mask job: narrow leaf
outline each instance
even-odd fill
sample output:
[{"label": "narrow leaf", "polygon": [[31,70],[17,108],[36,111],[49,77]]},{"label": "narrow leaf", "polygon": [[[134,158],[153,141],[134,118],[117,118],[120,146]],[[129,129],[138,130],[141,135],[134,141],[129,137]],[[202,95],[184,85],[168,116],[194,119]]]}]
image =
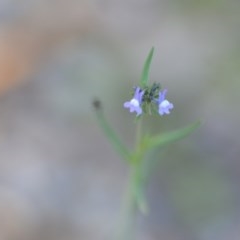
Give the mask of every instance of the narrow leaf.
[{"label": "narrow leaf", "polygon": [[187,136],[200,126],[200,121],[198,121],[186,127],[171,132],[158,135],[147,140],[146,144],[146,148],[148,149],[156,147],[160,147],[176,141],[181,139]]},{"label": "narrow leaf", "polygon": [[154,50],[154,48],[152,47],[145,62],[142,73],[141,78],[140,85],[143,89],[146,86],[149,78],[149,71],[151,63]]},{"label": "narrow leaf", "polygon": [[119,154],[121,156],[127,161],[129,162],[130,160],[130,153],[128,150],[118,137],[117,135],[108,123],[103,113],[102,109],[98,109],[96,112],[97,120],[103,131],[109,140],[112,144],[115,149]]}]

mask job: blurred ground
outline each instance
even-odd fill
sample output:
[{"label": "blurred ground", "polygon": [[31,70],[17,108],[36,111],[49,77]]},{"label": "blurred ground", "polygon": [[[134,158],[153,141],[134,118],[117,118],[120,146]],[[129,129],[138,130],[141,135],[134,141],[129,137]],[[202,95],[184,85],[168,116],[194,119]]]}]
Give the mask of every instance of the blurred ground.
[{"label": "blurred ground", "polygon": [[174,129],[187,124],[199,118],[203,119],[203,126],[189,138],[171,146],[162,153],[156,152],[156,157],[161,159],[147,191],[151,210],[149,217],[140,217],[138,239],[149,240],[161,239],[172,240],[211,240],[240,239],[240,193],[238,184],[240,180],[239,124],[240,118],[239,102],[240,72],[240,29],[240,3],[236,0],[221,1],[159,0],[140,0],[120,1],[98,0],[93,1],[0,0],[0,179],[0,239],[7,240],[69,239],[111,239],[116,228],[127,174],[126,167],[115,154],[96,123],[91,105],[92,99],[97,96],[102,99],[107,116],[112,124],[129,145],[133,141],[133,116],[122,108],[122,103],[129,98],[130,88],[137,83],[145,57],[151,47],[156,46],[151,71],[151,81],[158,81],[169,90],[169,98],[175,105],[173,113],[165,118],[146,119],[146,125],[150,131]]}]

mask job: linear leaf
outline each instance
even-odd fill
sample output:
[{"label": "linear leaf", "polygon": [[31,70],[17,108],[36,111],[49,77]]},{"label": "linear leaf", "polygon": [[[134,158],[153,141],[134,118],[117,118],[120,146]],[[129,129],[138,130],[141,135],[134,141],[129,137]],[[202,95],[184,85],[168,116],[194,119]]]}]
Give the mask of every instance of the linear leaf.
[{"label": "linear leaf", "polygon": [[201,122],[200,121],[196,121],[196,122],[186,127],[170,132],[158,135],[147,140],[146,144],[146,148],[148,149],[156,147],[160,147],[176,141],[181,139],[187,136],[200,126]]},{"label": "linear leaf", "polygon": [[140,85],[143,89],[146,86],[149,78],[149,71],[153,55],[154,49],[153,47],[152,47],[145,62],[142,73],[140,83]]},{"label": "linear leaf", "polygon": [[130,153],[128,150],[111,127],[107,121],[101,109],[98,109],[96,112],[97,119],[99,123],[99,124],[107,137],[112,144],[115,149],[119,154],[121,156],[127,161],[129,162],[130,160]]}]

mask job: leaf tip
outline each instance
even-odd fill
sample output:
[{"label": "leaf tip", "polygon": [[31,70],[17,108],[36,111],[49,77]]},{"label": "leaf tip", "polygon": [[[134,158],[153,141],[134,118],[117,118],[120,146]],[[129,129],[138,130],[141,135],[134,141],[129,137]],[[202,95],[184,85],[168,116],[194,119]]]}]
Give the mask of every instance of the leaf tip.
[{"label": "leaf tip", "polygon": [[152,59],[154,51],[154,47],[152,47],[145,61],[145,62],[142,73],[140,84],[141,87],[145,87],[147,84],[149,77],[149,72]]}]

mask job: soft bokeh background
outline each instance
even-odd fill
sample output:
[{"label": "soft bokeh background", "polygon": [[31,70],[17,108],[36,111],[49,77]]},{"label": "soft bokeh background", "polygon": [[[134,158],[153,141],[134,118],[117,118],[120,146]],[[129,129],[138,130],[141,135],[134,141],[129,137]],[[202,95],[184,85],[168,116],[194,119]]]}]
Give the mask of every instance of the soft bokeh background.
[{"label": "soft bokeh background", "polygon": [[156,46],[151,71],[151,81],[158,81],[169,90],[168,99],[174,103],[175,108],[171,115],[161,118],[146,119],[146,127],[152,132],[169,130],[184,126],[199,118],[203,120],[202,127],[188,138],[170,146],[163,152],[156,152],[155,157],[160,159],[147,191],[147,196],[151,209],[149,216],[139,218],[137,239],[144,240],[222,240],[229,239],[236,240],[240,238],[240,147],[239,134],[240,110],[239,106],[240,74],[240,0],[234,0],[90,0],[31,0],[0,0],[0,240],[41,240],[112,239],[118,223],[120,207],[127,177],[127,168],[112,149],[96,123],[91,105],[92,99],[97,96],[102,100],[107,117],[129,146],[134,138],[133,116],[122,108],[122,103],[128,99],[131,88],[138,81],[143,63],[151,47]]}]

